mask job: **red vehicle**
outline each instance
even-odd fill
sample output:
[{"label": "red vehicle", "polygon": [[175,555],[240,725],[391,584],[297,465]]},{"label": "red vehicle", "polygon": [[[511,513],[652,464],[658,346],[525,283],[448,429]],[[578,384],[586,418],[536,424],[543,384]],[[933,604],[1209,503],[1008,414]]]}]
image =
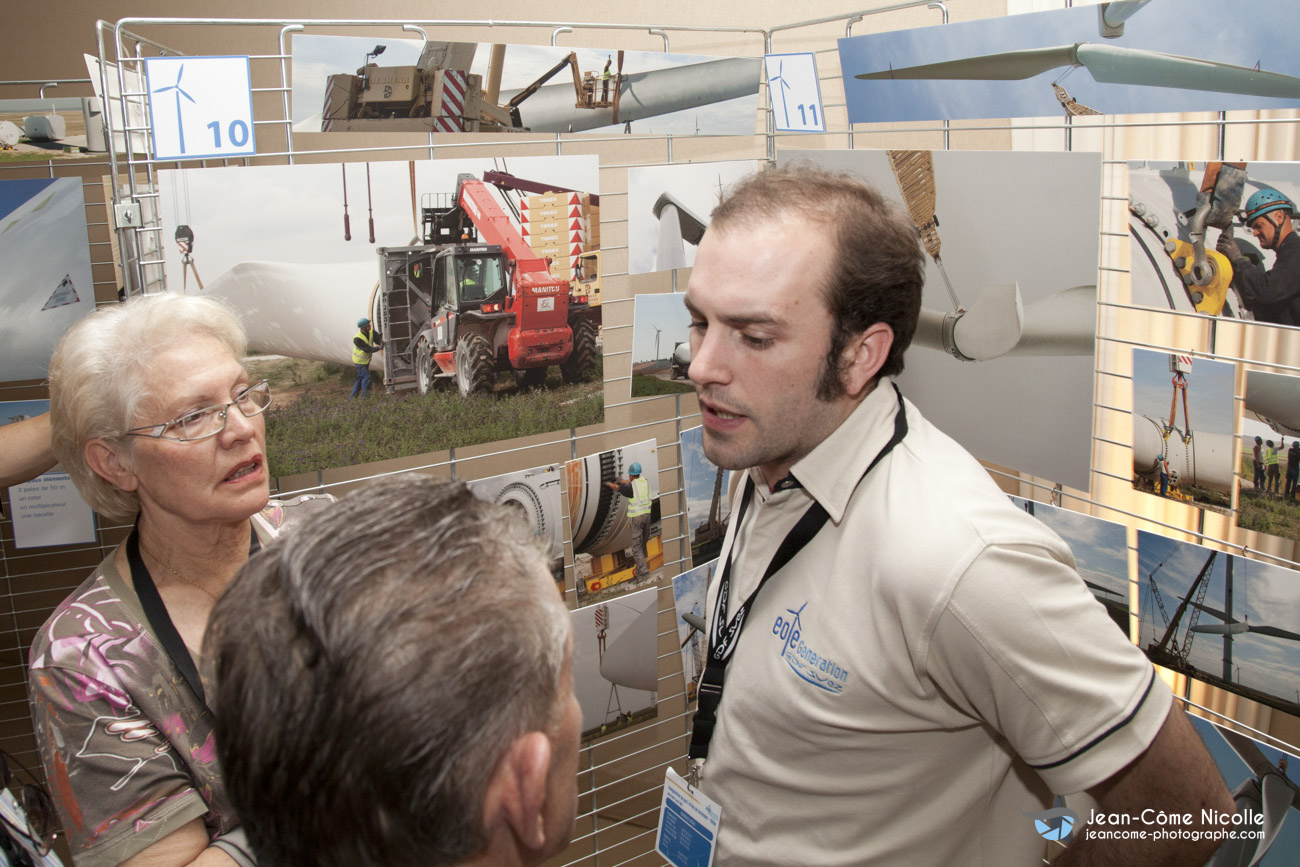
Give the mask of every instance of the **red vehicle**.
[{"label": "red vehicle", "polygon": [[385,386],[391,391],[415,386],[422,394],[453,378],[461,395],[491,392],[500,371],[510,370],[521,387],[541,385],[550,366],[557,364],[566,383],[591,380],[599,370],[597,339],[600,312],[570,295],[570,281],[550,274],[548,261],[534,253],[483,181],[462,173],[453,201],[440,207],[422,207],[422,246],[380,248],[380,302],[385,351]]}]

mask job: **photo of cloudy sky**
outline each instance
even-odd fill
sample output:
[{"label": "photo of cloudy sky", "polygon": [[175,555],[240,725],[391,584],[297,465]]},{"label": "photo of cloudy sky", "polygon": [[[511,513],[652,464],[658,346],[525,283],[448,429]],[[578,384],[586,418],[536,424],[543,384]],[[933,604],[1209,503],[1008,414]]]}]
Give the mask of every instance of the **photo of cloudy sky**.
[{"label": "photo of cloudy sky", "polygon": [[[1098,5],[1090,5],[839,39],[839,54],[851,123],[942,119],[1064,116],[1064,110],[1051,85],[1060,84],[1073,99],[1104,114],[1287,108],[1300,104],[1300,89],[1281,83],[1286,98],[1186,89],[1187,74],[1152,64],[1132,51],[1187,57],[1293,77],[1300,76],[1300,55],[1294,49],[1300,37],[1300,0],[1277,0],[1267,4],[1210,0],[1153,0],[1126,21],[1121,36],[1103,37]],[[1025,51],[1071,47],[1078,43],[1100,47],[1108,56],[1079,68],[1046,60],[1041,71],[1028,70],[1025,78],[990,79],[987,75],[1004,74],[1013,62],[1025,62]],[[964,70],[939,73],[904,73],[910,67],[1002,54],[985,64],[992,72],[970,65]],[[904,79],[907,74],[944,74],[944,78]],[[856,75],[880,73],[884,78],[864,81]]]},{"label": "photo of cloudy sky", "polygon": [[[1300,575],[1294,571],[1153,534],[1138,531],[1138,577],[1141,587],[1139,646],[1148,653],[1164,638],[1169,626],[1154,597],[1157,589],[1168,617],[1174,617],[1183,599],[1191,597],[1172,635],[1183,648],[1190,637],[1192,646],[1185,663],[1228,689],[1245,688],[1276,699],[1269,703],[1300,711],[1297,674],[1300,669]],[[1215,559],[1206,577],[1209,582],[1203,600],[1192,589],[1193,583],[1212,555]],[[1208,627],[1221,630],[1227,624],[1236,634],[1205,632]],[[1229,649],[1231,662],[1230,671],[1224,671]],[[1165,648],[1172,653],[1172,641]]]}]

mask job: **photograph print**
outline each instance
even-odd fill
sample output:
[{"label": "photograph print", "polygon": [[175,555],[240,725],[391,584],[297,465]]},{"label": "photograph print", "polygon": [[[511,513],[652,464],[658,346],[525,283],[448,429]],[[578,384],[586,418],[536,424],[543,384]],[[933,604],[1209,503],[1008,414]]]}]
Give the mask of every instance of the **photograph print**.
[{"label": "photograph print", "polygon": [[657,716],[658,680],[658,589],[648,588],[570,611],[574,630],[573,670],[576,694],[582,710],[584,743],[633,726]]},{"label": "photograph print", "polygon": [[1218,0],[1155,0],[1135,3],[1102,3],[839,39],[840,61],[851,123],[969,118],[1002,118],[1292,108],[1300,105],[1300,56],[1293,49],[1300,37],[1300,1],[1281,0],[1268,4]]},{"label": "photograph print", "polygon": [[577,605],[587,605],[652,586],[662,577],[664,560],[661,531],[657,448],[655,440],[646,440],[567,462],[565,471],[570,525],[575,562],[575,584]]},{"label": "photograph print", "polygon": [[[717,57],[649,52],[532,45],[505,45],[300,34],[292,36],[292,117],[295,133],[386,132],[573,132],[692,135],[753,135],[756,127],[761,58]],[[499,93],[491,92],[494,72],[499,76]]]},{"label": "photograph print", "polygon": [[1133,488],[1156,496],[1224,512],[1230,507],[1233,479],[1235,366],[1231,364],[1188,355],[1133,349]]},{"label": "photograph print", "polygon": [[689,378],[690,352],[690,316],[685,307],[682,293],[642,294],[635,295],[633,332],[631,394],[633,398],[670,394],[694,393],[694,387]]},{"label": "photograph print", "polygon": [[548,208],[552,190],[590,202],[598,195],[595,156],[513,158],[507,175],[489,158],[186,169],[159,172],[160,209],[166,245],[165,276],[169,291],[220,297],[239,312],[247,329],[254,376],[270,379],[275,400],[267,413],[268,458],[273,474],[288,476],[589,425],[603,420],[601,307],[593,302],[575,265],[588,251],[553,245],[548,233],[525,233]]},{"label": "photograph print", "polygon": [[1300,668],[1300,573],[1264,562],[1222,552],[1138,530],[1138,564],[1140,632],[1139,647],[1156,664],[1295,716],[1300,714],[1296,675]]}]

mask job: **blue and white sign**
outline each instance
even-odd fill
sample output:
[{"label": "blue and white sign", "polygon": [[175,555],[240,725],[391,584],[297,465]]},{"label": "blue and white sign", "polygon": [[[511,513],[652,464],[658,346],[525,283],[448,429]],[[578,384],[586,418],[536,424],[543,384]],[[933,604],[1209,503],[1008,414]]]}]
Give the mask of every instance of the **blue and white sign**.
[{"label": "blue and white sign", "polygon": [[248,56],[196,57],[150,57],[144,60],[154,155],[159,160],[197,159],[252,155],[256,153]]},{"label": "blue and white sign", "polygon": [[765,68],[775,127],[776,131],[811,132],[824,132],[825,128],[815,58],[812,53],[774,54],[765,56]]},{"label": "blue and white sign", "polygon": [[673,867],[713,867],[716,837],[720,822],[721,807],[687,782],[670,766],[666,771],[659,826],[657,830],[655,849]]}]

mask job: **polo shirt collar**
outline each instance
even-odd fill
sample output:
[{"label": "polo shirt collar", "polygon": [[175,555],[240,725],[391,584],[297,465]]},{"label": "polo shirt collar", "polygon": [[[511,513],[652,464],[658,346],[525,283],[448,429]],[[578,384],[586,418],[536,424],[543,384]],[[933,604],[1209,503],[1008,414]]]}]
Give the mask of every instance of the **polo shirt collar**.
[{"label": "polo shirt collar", "polygon": [[812,498],[819,502],[836,524],[842,520],[850,498],[869,465],[889,442],[895,431],[894,419],[901,407],[891,377],[881,377],[872,391],[837,429],[792,467],[790,473]]}]

